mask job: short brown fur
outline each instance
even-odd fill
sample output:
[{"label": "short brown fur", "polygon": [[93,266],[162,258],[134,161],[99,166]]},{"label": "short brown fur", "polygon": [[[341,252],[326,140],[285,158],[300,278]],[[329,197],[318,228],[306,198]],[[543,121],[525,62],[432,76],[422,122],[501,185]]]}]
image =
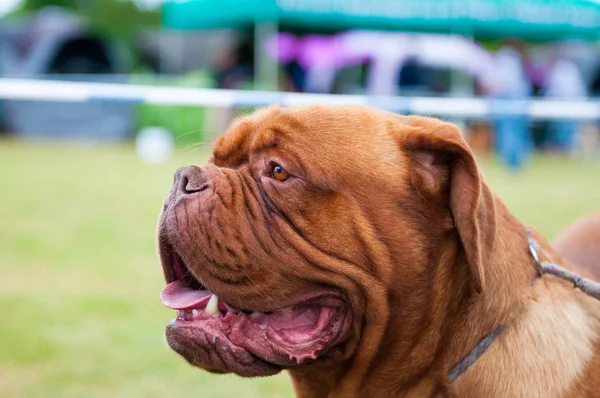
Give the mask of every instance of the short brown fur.
[{"label": "short brown fur", "polygon": [[578,265],[588,271],[596,280],[600,281],[600,211],[580,218],[569,225],[554,239],[553,246],[558,254],[568,261]]}]

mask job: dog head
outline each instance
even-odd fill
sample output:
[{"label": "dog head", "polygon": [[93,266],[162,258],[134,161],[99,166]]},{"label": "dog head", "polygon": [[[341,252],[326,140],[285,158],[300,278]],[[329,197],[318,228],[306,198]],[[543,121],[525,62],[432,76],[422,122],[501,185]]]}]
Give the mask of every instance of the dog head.
[{"label": "dog head", "polygon": [[[236,122],[215,145],[212,159],[202,167],[191,166],[178,169],[169,199],[162,211],[159,226],[159,249],[168,286],[161,293],[164,304],[178,311],[178,317],[167,326],[167,343],[193,365],[215,372],[233,372],[243,376],[271,375],[283,369],[362,360],[385,346],[385,334],[398,326],[407,345],[437,309],[431,305],[436,296],[434,289],[451,278],[470,292],[485,290],[485,274],[482,264],[494,241],[495,227],[494,203],[489,190],[483,182],[472,155],[456,126],[435,119],[402,116],[359,106],[264,108]],[[441,255],[462,258],[455,269],[441,269],[436,265]]]}]

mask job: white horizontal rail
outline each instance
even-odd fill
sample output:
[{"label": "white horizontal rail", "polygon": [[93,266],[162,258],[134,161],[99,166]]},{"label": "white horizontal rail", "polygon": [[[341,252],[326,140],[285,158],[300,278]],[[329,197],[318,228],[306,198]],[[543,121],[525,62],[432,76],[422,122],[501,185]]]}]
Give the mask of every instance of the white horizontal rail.
[{"label": "white horizontal rail", "polygon": [[486,118],[510,115],[520,116],[532,119],[567,119],[590,120],[600,119],[600,102],[593,100],[564,101],[554,100],[522,100],[471,98],[343,95],[275,92],[171,87],[125,84],[6,78],[0,78],[0,99],[9,100],[49,101],[66,102],[83,102],[98,101],[190,106],[223,107],[256,107],[277,104],[284,106],[307,104],[362,104],[397,112],[447,117]]}]

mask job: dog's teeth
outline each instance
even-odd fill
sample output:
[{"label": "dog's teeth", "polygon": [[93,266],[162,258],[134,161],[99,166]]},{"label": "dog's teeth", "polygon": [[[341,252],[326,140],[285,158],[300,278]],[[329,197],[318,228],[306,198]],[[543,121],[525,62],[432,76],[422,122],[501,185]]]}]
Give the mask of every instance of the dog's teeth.
[{"label": "dog's teeth", "polygon": [[206,312],[214,316],[218,315],[219,314],[218,301],[218,296],[214,294],[213,294],[209,300],[206,306]]},{"label": "dog's teeth", "polygon": [[195,318],[198,314],[198,310],[197,309],[193,309],[192,312],[192,314]]},{"label": "dog's teeth", "polygon": [[185,315],[184,311],[180,310],[177,313],[177,319],[179,320],[183,320],[185,319]]},{"label": "dog's teeth", "polygon": [[250,317],[255,317],[262,316],[266,315],[262,312],[257,311],[253,311],[250,315]]}]

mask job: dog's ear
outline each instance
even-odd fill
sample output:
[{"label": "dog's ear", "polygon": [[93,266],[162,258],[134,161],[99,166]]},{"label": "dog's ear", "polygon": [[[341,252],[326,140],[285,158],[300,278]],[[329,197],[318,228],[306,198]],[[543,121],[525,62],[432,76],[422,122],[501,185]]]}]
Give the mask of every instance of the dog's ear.
[{"label": "dog's ear", "polygon": [[483,179],[472,152],[455,125],[431,118],[413,116],[405,117],[399,116],[394,128],[394,136],[399,146],[415,166],[419,182],[427,190],[438,190],[448,195],[447,202],[472,275],[474,289],[480,293],[485,286],[484,263],[492,251],[496,230],[496,215],[493,194]]},{"label": "dog's ear", "polygon": [[252,146],[257,144],[257,138],[265,139],[265,135],[255,136],[252,133],[256,131],[259,125],[265,121],[268,117],[278,113],[280,109],[277,105],[259,109],[248,115],[240,116],[231,123],[225,135],[221,136],[216,142],[213,149],[213,156],[208,160],[219,167],[238,167],[249,161],[249,152]]},{"label": "dog's ear", "polygon": [[227,133],[219,138],[216,142],[213,149],[213,155],[209,161],[221,167],[237,167],[249,161],[249,140],[251,133],[254,129],[254,124],[249,120],[241,119],[233,122]]}]

